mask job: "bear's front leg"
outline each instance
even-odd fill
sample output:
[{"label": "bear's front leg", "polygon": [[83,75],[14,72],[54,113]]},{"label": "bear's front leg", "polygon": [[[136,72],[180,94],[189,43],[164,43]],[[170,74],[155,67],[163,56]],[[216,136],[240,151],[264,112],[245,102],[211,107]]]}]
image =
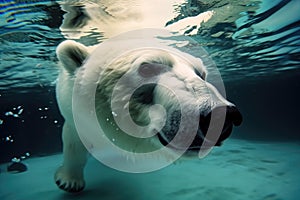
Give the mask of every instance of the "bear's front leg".
[{"label": "bear's front leg", "polygon": [[57,169],[54,178],[56,183],[59,188],[68,192],[74,193],[82,191],[85,187],[85,183],[83,173],[84,167],[86,163],[87,159],[87,151],[80,139],[74,127],[65,122],[63,128],[62,136],[63,142],[63,156],[64,158],[63,165]]}]

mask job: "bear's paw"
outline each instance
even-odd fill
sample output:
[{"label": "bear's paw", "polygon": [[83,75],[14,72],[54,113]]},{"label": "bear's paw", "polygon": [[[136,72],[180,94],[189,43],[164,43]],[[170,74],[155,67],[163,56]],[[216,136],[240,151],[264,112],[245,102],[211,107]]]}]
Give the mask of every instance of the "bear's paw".
[{"label": "bear's paw", "polygon": [[72,172],[69,170],[64,169],[63,165],[62,167],[59,167],[56,172],[54,177],[55,181],[55,182],[59,188],[67,192],[73,193],[77,193],[82,191],[83,190],[85,186],[85,182],[83,178],[83,174],[82,173],[78,173]]}]

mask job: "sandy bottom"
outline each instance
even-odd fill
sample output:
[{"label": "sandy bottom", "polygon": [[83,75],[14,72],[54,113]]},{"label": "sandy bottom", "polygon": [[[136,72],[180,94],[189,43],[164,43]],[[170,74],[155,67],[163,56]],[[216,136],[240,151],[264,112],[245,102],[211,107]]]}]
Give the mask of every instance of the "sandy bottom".
[{"label": "sandy bottom", "polygon": [[155,199],[174,200],[178,199],[217,200],[249,200],[298,200],[300,196],[300,143],[256,143],[242,140],[230,139],[221,147],[215,149],[204,159],[197,159],[179,162],[163,169],[155,172],[143,174],[130,174],[116,171],[103,165],[93,158],[90,158],[85,172],[86,178],[86,188],[82,193],[75,195],[68,194],[58,189],[54,183],[53,174],[56,168],[60,163],[62,159],[62,155],[58,155],[28,159],[24,161],[28,167],[28,171],[16,174],[5,172],[6,164],[1,165],[0,182],[0,200],[60,199],[114,199],[112,200],[125,199],[135,200],[142,199]]}]

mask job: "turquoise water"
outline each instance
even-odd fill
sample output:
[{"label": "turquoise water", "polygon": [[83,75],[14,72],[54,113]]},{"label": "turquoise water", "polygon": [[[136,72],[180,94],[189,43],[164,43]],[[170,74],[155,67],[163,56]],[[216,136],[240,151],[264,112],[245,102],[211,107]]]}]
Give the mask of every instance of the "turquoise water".
[{"label": "turquoise water", "polygon": [[[122,32],[140,28],[166,28],[184,35],[188,35],[207,51],[221,73],[226,89],[227,97],[239,107],[244,117],[243,125],[233,131],[232,138],[245,140],[251,143],[251,148],[255,148],[252,143],[258,142],[267,145],[256,149],[255,154],[247,150],[241,153],[231,149],[229,144],[229,152],[235,152],[233,159],[225,158],[230,163],[238,163],[238,171],[255,159],[259,152],[271,145],[275,153],[266,152],[267,161],[255,166],[256,171],[244,178],[251,184],[260,184],[249,180],[255,179],[254,173],[267,179],[274,175],[272,168],[278,163],[276,170],[274,190],[278,190],[280,186],[293,189],[289,196],[285,193],[278,194],[270,187],[266,193],[259,193],[258,197],[249,195],[243,198],[238,190],[232,189],[238,182],[228,184],[233,187],[217,186],[226,199],[292,199],[297,199],[300,193],[293,188],[300,188],[299,174],[277,175],[288,170],[293,174],[300,165],[299,143],[300,81],[300,0],[272,0],[252,1],[224,0],[220,1],[190,0],[163,2],[137,0],[125,1],[44,1],[0,0],[0,163],[8,163],[14,158],[28,159],[60,153],[62,144],[60,137],[63,119],[58,110],[55,95],[55,86],[58,73],[57,60],[55,51],[58,44],[67,39],[75,40],[89,46],[98,44]],[[194,199],[195,195],[178,195],[197,190],[201,197],[208,199],[224,199],[213,194],[213,185],[211,181],[208,189],[199,189],[200,186],[192,187],[188,190],[173,189],[180,186],[173,186],[172,194],[179,199]],[[15,186],[10,185],[10,190],[5,190],[1,181],[0,186],[0,197],[9,198],[8,192]],[[201,13],[212,12],[213,16],[204,22],[197,20]],[[169,195],[157,187],[150,187],[153,193]],[[228,167],[222,175],[222,181],[227,174],[234,174],[234,170]],[[173,171],[166,174],[168,182],[172,182]],[[10,174],[6,174],[5,167],[1,167],[0,177],[3,173],[8,179]],[[15,195],[15,199],[26,199],[26,194],[22,193],[22,197]],[[113,190],[103,196],[113,198]],[[148,180],[159,181],[158,177],[163,176],[164,172],[157,177]],[[198,166],[186,164],[188,169]],[[276,161],[267,162],[271,156]],[[18,180],[10,182],[17,185]],[[290,170],[286,165],[295,167]],[[148,184],[139,179],[146,187]],[[263,183],[272,184],[264,179]],[[242,189],[243,195],[248,190]],[[244,183],[241,188],[248,187]],[[280,149],[280,156],[276,157]],[[274,148],[273,144],[279,148]],[[184,169],[184,165],[180,169]]]}]

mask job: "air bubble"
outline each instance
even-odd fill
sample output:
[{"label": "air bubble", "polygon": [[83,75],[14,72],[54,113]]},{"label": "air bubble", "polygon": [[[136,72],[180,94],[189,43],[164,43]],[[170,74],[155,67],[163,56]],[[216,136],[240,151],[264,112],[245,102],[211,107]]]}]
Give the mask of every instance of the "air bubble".
[{"label": "air bubble", "polygon": [[22,114],[23,110],[24,109],[20,109],[18,112],[18,115]]},{"label": "air bubble", "polygon": [[9,111],[5,113],[6,116],[10,116],[13,115],[13,112]]},{"label": "air bubble", "polygon": [[117,113],[113,112],[112,111],[112,114],[114,117],[118,116]]},{"label": "air bubble", "polygon": [[5,136],[5,141],[8,142],[13,142],[15,140],[13,140],[11,135],[10,135],[6,137]]},{"label": "air bubble", "polygon": [[17,162],[17,163],[21,161],[19,158],[14,157],[11,161],[13,162]]}]

